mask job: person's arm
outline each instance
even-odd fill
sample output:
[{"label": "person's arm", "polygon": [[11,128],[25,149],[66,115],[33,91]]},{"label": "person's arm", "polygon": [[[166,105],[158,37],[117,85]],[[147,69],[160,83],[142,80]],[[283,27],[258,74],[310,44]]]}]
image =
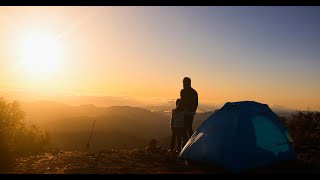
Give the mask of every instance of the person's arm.
[{"label": "person's arm", "polygon": [[173,123],[174,118],[173,120],[174,117],[174,109],[172,109],[172,111],[170,123],[170,127],[172,130]]},{"label": "person's arm", "polygon": [[195,90],[196,95],[196,99],[195,108],[195,112],[198,106],[198,94]]},{"label": "person's arm", "polygon": [[195,113],[198,106],[198,95],[197,91],[194,90],[194,99],[193,106],[193,110]]}]

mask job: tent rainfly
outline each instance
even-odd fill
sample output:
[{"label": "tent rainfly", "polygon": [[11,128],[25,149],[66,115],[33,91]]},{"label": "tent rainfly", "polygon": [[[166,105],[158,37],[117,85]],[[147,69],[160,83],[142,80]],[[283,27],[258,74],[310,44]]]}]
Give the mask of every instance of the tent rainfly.
[{"label": "tent rainfly", "polygon": [[239,102],[227,102],[222,108],[218,110],[202,123],[190,138],[182,150],[179,155],[181,159],[207,163],[221,166],[231,172],[238,172],[249,169],[262,166],[274,164],[289,160],[295,160],[296,156],[292,144],[292,140],[287,129],[280,120],[278,116],[270,109],[268,105],[252,101],[241,101]]}]

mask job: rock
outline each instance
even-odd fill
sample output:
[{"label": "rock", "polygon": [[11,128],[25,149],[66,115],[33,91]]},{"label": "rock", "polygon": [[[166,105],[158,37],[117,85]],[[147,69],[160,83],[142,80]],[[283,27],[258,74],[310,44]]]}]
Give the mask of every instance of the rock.
[{"label": "rock", "polygon": [[154,153],[158,154],[163,152],[163,149],[159,146],[157,145],[158,141],[154,139],[153,139],[147,144],[149,145],[145,148],[145,152],[148,154],[156,154]]},{"label": "rock", "polygon": [[140,149],[134,149],[129,152],[130,155],[137,154],[144,154],[144,151]]}]

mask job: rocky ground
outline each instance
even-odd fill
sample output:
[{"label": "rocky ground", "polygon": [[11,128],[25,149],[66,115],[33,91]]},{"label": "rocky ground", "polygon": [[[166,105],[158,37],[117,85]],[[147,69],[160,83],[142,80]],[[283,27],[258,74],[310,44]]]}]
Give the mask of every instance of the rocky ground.
[{"label": "rocky ground", "polygon": [[[133,150],[104,150],[97,152],[62,151],[60,151],[54,154],[46,153],[42,155],[18,158],[14,166],[9,170],[3,173],[16,174],[198,174],[219,173],[223,173],[227,172],[220,168],[206,165],[201,165],[189,164],[181,160],[177,157],[177,153],[169,153],[165,151],[160,151],[156,153],[151,153],[144,150],[135,149]],[[320,173],[320,155],[319,151],[313,151],[309,152],[298,152],[297,161],[287,164],[275,167],[265,167],[249,171],[247,172],[290,173]]]},{"label": "rocky ground", "polygon": [[192,167],[181,160],[177,158],[177,154],[164,152],[162,153],[146,153],[144,150],[130,150],[132,151],[122,150],[115,151],[115,150],[95,152],[62,151],[54,155],[47,153],[40,156],[33,156],[26,158],[19,158],[16,163],[15,167],[7,173],[14,174],[91,174],[148,174],[195,173],[207,173],[205,168]]}]

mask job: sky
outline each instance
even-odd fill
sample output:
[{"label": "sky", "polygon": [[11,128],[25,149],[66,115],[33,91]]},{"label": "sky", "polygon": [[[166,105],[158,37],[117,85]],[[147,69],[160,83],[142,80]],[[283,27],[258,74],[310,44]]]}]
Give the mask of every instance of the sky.
[{"label": "sky", "polygon": [[249,100],[301,110],[320,110],[320,85],[318,80],[320,63],[320,7],[297,6],[207,6],[186,7],[182,6],[135,7],[131,6],[105,7],[101,6],[52,6],[31,6],[19,7],[1,6],[0,14],[0,90],[32,90],[53,94],[71,93],[78,95],[123,96],[142,98],[157,98],[178,99],[182,84],[182,79],[186,76],[191,78],[193,87],[197,90],[200,102],[222,103]]}]

